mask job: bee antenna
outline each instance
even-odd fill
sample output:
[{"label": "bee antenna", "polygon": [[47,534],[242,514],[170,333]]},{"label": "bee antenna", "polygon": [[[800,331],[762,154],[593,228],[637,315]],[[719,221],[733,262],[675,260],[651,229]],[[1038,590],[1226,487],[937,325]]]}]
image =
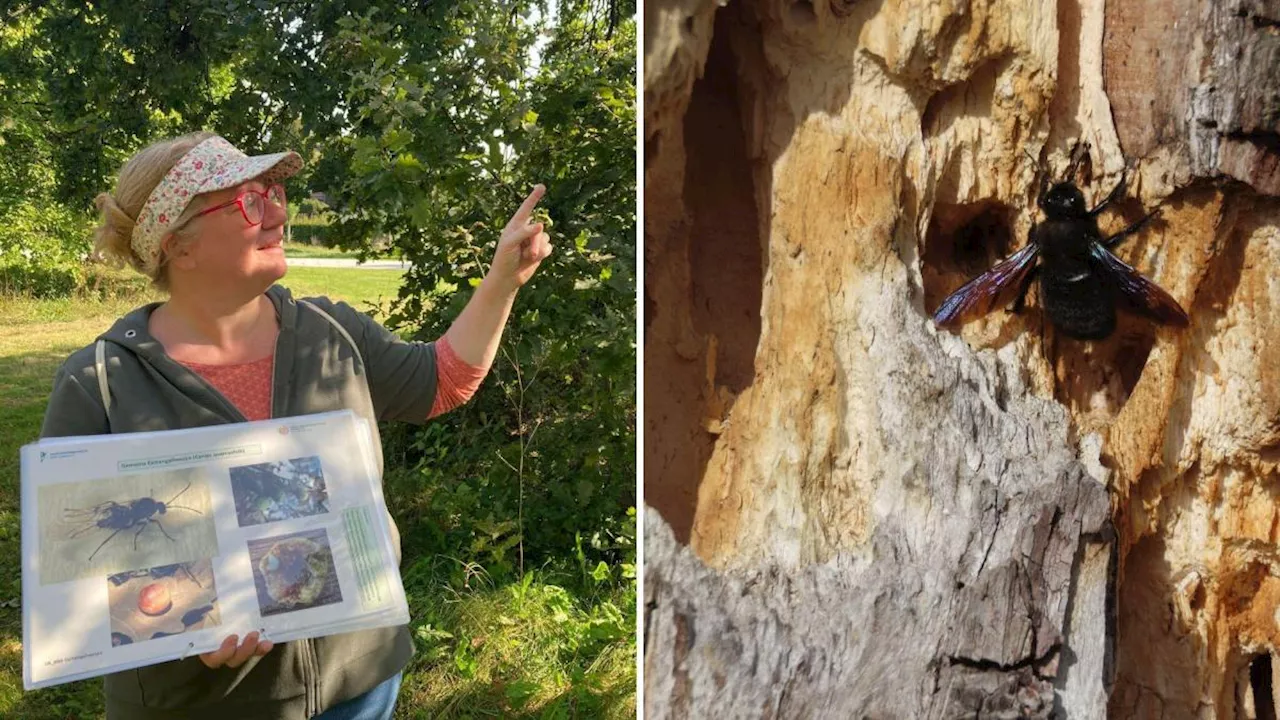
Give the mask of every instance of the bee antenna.
[{"label": "bee antenna", "polygon": [[186,486],[178,493],[171,498],[166,504],[167,505],[171,504],[175,500],[188,490],[193,483],[189,480]]},{"label": "bee antenna", "polygon": [[1043,206],[1049,182],[1049,178],[1047,169],[1043,163],[1023,147],[1023,151],[1037,169],[1039,175],[1039,179],[1036,202],[1036,206]]},{"label": "bee antenna", "polygon": [[1024,153],[1037,169],[1038,171],[1043,172],[1046,170],[1044,163],[1037,157],[1033,155],[1027,150],[1023,148]]}]

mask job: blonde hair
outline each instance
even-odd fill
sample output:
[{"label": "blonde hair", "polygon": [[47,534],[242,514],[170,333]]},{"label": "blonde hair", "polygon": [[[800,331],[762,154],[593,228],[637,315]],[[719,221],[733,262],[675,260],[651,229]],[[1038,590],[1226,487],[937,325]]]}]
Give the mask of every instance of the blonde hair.
[{"label": "blonde hair", "polygon": [[[94,255],[117,268],[127,265],[150,278],[153,285],[162,290],[168,290],[167,264],[168,254],[162,250],[160,260],[153,274],[147,272],[144,263],[131,246],[132,235],[137,218],[150,194],[179,160],[195,146],[216,134],[208,131],[200,131],[157,142],[136,153],[121,169],[113,192],[99,194],[95,199],[95,206],[100,214],[100,223],[94,233]],[[201,197],[196,195],[173,226],[172,233],[180,244],[190,239],[183,226],[203,205]]]}]

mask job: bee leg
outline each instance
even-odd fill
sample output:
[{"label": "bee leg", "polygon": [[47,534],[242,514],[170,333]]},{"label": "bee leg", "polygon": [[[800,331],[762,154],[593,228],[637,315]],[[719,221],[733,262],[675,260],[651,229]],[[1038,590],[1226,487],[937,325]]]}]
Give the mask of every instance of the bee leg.
[{"label": "bee leg", "polygon": [[192,581],[200,587],[203,588],[203,585],[196,578],[191,572],[189,568],[189,563],[183,563],[180,567],[188,576]]},{"label": "bee leg", "polygon": [[1121,177],[1118,183],[1104,199],[1087,214],[1091,217],[1096,217],[1106,207],[1121,196],[1126,185],[1126,181],[1127,167],[1122,173]]},{"label": "bee leg", "polygon": [[96,554],[116,535],[125,528],[118,529],[106,538],[95,550],[89,557],[88,560],[91,561]]},{"label": "bee leg", "polygon": [[1037,207],[1042,207],[1049,185],[1049,178],[1048,173],[1042,162],[1037,158],[1024,149],[1024,152],[1036,167],[1039,178],[1036,203]]},{"label": "bee leg", "polygon": [[73,539],[91,530],[99,528],[98,527],[97,523],[93,523],[71,533],[68,537],[71,539]]},{"label": "bee leg", "polygon": [[1109,250],[1115,247],[1126,238],[1142,230],[1154,217],[1160,213],[1160,208],[1158,208],[1131,225],[1104,240],[1103,245]]},{"label": "bee leg", "polygon": [[172,541],[176,541],[172,536],[167,533],[160,521],[153,518],[149,518],[147,522],[156,524],[163,534]]},{"label": "bee leg", "polygon": [[1025,301],[1031,285],[1032,280],[1036,277],[1040,269],[1038,265],[1028,272],[1020,287],[1017,297],[1010,308],[1010,312],[1016,314],[1020,314],[1025,307]]}]

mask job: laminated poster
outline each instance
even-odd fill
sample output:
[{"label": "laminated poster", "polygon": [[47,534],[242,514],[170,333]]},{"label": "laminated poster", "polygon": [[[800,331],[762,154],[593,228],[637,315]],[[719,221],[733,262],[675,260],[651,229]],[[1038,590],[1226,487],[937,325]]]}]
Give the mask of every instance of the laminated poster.
[{"label": "laminated poster", "polygon": [[23,447],[21,455],[21,484],[24,686],[33,689],[182,658],[216,649],[227,635],[257,631],[274,643],[409,622],[369,425],[350,410],[187,430],[47,439]]}]

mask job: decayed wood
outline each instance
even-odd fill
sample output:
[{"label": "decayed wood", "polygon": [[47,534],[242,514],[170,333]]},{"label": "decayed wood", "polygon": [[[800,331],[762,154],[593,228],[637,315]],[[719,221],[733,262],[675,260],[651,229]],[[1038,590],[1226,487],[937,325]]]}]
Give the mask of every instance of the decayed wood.
[{"label": "decayed wood", "polygon": [[[1065,445],[1050,439],[1062,431],[1063,414],[1046,403],[1016,401],[1007,413],[989,399],[1010,392],[1009,386],[986,387],[976,364],[959,373],[925,366],[920,382],[905,383],[898,401],[911,408],[910,395],[941,407],[965,408],[961,424],[937,429],[933,453],[917,446],[919,465],[902,479],[917,486],[897,497],[885,492],[882,520],[864,552],[838,555],[823,563],[792,570],[776,566],[721,572],[710,569],[686,547],[679,545],[659,514],[649,509],[645,522],[645,717],[870,717],[907,718],[1047,717],[1056,705],[1074,717],[1098,717],[1104,712],[1109,650],[1105,642],[1107,572],[1109,567],[1106,494]],[[1007,466],[982,467],[982,458],[1010,457]],[[1054,684],[1064,691],[1055,702]]]},{"label": "decayed wood", "polygon": [[[645,565],[645,704],[647,717],[1050,717],[1229,717],[1260,706],[1250,667],[1280,645],[1280,556],[1267,548],[1277,542],[1280,421],[1280,320],[1280,202],[1275,201],[1275,75],[1267,76],[1275,3],[1136,3],[1083,0],[1073,3],[737,0],[728,2],[646,2]],[[1131,164],[1129,191],[1101,220],[1112,231],[1159,205],[1162,220],[1123,246],[1120,256],[1167,289],[1192,316],[1192,328],[1180,332],[1126,316],[1113,339],[1082,345],[1056,335],[1041,317],[1035,292],[1024,314],[996,313],[954,334],[936,329],[928,317],[944,295],[1024,241],[1037,215],[1033,200],[1040,157],[1057,173],[1076,140],[1091,143],[1079,182],[1096,202]]]}]

